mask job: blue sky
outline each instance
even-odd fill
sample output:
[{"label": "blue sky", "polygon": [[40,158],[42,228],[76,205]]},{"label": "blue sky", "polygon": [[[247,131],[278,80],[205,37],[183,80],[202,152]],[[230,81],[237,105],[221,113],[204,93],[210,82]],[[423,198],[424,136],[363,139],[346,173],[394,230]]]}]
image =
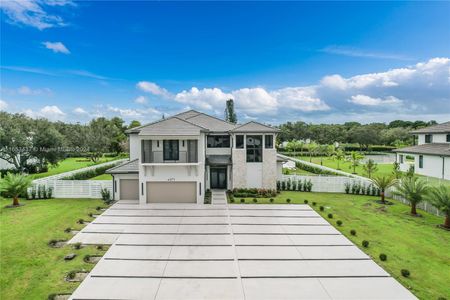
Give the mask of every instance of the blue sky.
[{"label": "blue sky", "polygon": [[0,1],[1,15],[0,109],[12,112],[23,112],[33,117],[85,122],[96,116],[120,116],[128,121],[135,119],[146,122],[190,108],[222,116],[225,99],[234,98],[240,121],[257,120],[273,123],[298,120],[327,123],[389,121],[400,118],[447,121],[450,115],[450,2],[444,2],[221,2],[157,2],[143,1],[125,2],[115,1],[75,2],[67,0]]}]

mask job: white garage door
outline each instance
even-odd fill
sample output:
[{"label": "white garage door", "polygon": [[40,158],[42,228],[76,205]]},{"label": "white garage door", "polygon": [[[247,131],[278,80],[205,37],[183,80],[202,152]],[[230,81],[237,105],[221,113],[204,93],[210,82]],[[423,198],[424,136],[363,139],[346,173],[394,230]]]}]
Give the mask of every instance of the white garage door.
[{"label": "white garage door", "polygon": [[197,196],[196,182],[147,182],[147,203],[196,203],[196,194]]},{"label": "white garage door", "polygon": [[121,179],[120,182],[120,199],[123,200],[138,200],[139,198],[139,183],[138,179]]}]

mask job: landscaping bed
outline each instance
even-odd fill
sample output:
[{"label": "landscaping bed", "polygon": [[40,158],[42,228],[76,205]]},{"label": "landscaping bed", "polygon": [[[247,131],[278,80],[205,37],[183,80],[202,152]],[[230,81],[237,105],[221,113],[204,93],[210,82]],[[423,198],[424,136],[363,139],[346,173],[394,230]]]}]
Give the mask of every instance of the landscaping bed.
[{"label": "landscaping bed", "polygon": [[[395,200],[388,199],[395,204],[387,206],[376,203],[379,197],[330,193],[300,192],[290,192],[286,191],[273,198],[273,203],[287,203],[287,198],[292,203],[299,204],[307,200],[309,205],[319,213],[370,256],[388,272],[421,299],[437,299],[450,296],[450,252],[448,248],[450,244],[450,232],[436,227],[443,222],[443,218],[420,211],[423,217],[419,218],[409,215],[409,207]],[[270,198],[257,198],[257,203],[271,204]],[[401,273],[402,268],[410,272],[410,277],[406,278]],[[244,198],[246,203],[254,203],[254,198]],[[367,248],[362,246],[364,239],[370,243]],[[385,254],[387,258],[384,262],[380,258],[380,254]],[[342,222],[340,226],[336,224],[338,220]],[[235,200],[236,204],[240,202],[240,198]],[[350,234],[353,229],[357,235]],[[332,213],[332,218],[327,217]],[[319,210],[322,205],[323,211]]]}]

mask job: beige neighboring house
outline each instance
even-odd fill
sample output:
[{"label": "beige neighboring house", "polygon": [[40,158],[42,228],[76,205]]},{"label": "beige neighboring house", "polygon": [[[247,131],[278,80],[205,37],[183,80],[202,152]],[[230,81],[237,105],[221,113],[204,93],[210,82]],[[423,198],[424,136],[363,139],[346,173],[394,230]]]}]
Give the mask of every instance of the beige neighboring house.
[{"label": "beige neighboring house", "polygon": [[[407,171],[412,164],[416,174],[450,180],[450,121],[445,123],[440,124],[412,131],[410,132],[417,136],[417,145],[405,148],[395,149],[396,155],[396,160],[400,165],[401,171]],[[414,162],[408,162],[406,158],[408,156],[414,156]]]},{"label": "beige neighboring house", "polygon": [[114,200],[134,200],[139,199],[140,203],[204,203],[204,193],[208,189],[259,188],[275,189],[279,168],[275,146],[275,142],[278,129],[253,121],[243,124],[233,124],[212,116],[194,110],[190,110],[162,120],[128,130],[130,149],[130,161],[110,169],[106,172],[113,175]]}]

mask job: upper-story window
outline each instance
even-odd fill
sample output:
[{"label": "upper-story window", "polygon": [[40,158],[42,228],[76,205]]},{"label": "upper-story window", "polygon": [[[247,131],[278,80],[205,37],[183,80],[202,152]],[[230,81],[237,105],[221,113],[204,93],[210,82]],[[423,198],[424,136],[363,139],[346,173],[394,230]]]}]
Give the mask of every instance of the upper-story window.
[{"label": "upper-story window", "polygon": [[450,134],[447,134],[446,137],[446,141],[449,142],[450,142]]},{"label": "upper-story window", "polygon": [[152,158],[151,159],[152,149],[152,141],[150,140],[142,140],[141,143],[142,143],[141,152],[142,155],[141,158],[142,163],[150,163]]},{"label": "upper-story window", "polygon": [[214,135],[215,136],[208,136],[207,139],[207,147],[210,148],[229,148],[230,146],[230,136],[226,135],[221,136],[217,135],[218,136]]},{"label": "upper-story window", "polygon": [[430,134],[426,134],[425,137],[425,143],[432,143],[432,135]]},{"label": "upper-story window", "polygon": [[236,148],[239,149],[243,149],[244,147],[244,135],[236,135]]},{"label": "upper-story window", "polygon": [[246,138],[246,161],[249,162],[262,162],[262,150],[263,136],[261,135],[247,135]]},{"label": "upper-story window", "polygon": [[179,141],[177,140],[164,140],[163,143],[163,156],[164,160],[179,160]]},{"label": "upper-story window", "polygon": [[265,135],[265,148],[268,149],[272,149],[273,147],[273,135]]}]

